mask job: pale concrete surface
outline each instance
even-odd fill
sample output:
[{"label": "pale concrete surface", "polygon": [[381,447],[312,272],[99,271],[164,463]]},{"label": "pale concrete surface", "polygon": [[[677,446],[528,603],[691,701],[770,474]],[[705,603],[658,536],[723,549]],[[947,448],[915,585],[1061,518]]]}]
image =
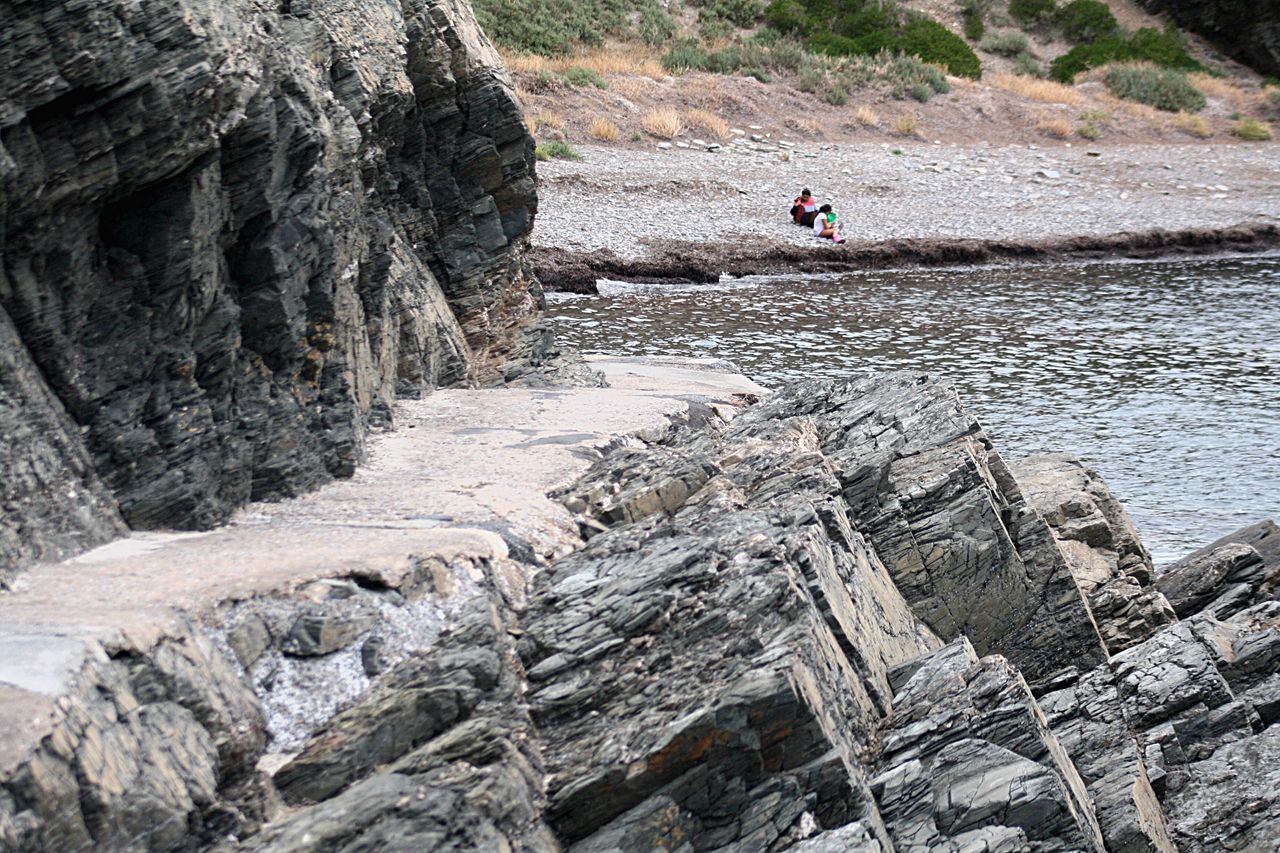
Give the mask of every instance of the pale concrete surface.
[{"label": "pale concrete surface", "polygon": [[116,649],[149,649],[171,631],[182,613],[205,618],[227,603],[273,593],[288,593],[320,578],[362,575],[392,582],[423,556],[504,558],[512,541],[546,560],[572,549],[580,541],[569,513],[546,493],[579,477],[603,447],[625,435],[660,430],[693,401],[734,402],[766,392],[743,377],[722,372],[724,365],[695,362],[611,359],[594,364],[616,380],[617,388],[442,390],[421,401],[403,401],[396,407],[395,428],[372,439],[367,462],[353,477],[294,500],[250,505],[223,528],[205,533],[139,533],[68,561],[32,567],[0,599],[0,761],[6,765],[47,732],[54,705],[89,656]]}]

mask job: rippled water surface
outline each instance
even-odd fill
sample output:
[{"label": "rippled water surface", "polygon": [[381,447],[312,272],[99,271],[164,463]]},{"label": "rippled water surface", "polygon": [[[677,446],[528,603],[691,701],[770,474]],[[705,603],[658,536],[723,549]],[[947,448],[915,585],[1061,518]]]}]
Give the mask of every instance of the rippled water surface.
[{"label": "rippled water surface", "polygon": [[585,352],[713,356],[729,359],[762,384],[778,386],[796,377],[900,369],[928,369],[952,380],[1008,459],[1039,451],[1073,451],[1097,467],[1126,504],[1158,565],[1246,524],[1280,512],[1280,257],[957,270],[889,271],[830,278],[744,280],[710,287],[616,286],[600,297],[552,296],[550,309],[562,342]]}]

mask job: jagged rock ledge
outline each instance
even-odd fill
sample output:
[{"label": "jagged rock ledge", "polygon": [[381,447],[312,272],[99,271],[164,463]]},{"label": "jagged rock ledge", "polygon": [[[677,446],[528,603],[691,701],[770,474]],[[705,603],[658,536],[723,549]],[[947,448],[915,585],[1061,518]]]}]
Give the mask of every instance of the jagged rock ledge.
[{"label": "jagged rock ledge", "polygon": [[[1207,547],[1156,578],[1136,532],[1098,475],[1067,456],[1005,462],[947,385],[918,373],[803,382],[763,398],[753,385],[659,360],[626,367],[619,389],[447,391],[419,403],[357,478],[282,506],[259,506],[225,531],[181,539],[152,554],[35,569],[6,605],[4,687],[0,782],[0,845],[6,849],[441,850],[1178,851],[1267,849],[1280,835],[1280,534],[1268,521]],[[102,623],[112,605],[92,603],[120,585],[135,605],[128,623]],[[610,431],[639,416],[642,429],[609,442]]]},{"label": "jagged rock ledge", "polygon": [[1280,227],[1270,224],[1243,224],[1223,229],[1156,230],[1109,235],[1020,240],[993,240],[930,238],[893,240],[873,243],[851,241],[842,245],[818,244],[808,247],[769,242],[692,243],[673,240],[652,242],[644,258],[625,258],[609,250],[578,252],[554,247],[534,246],[529,255],[531,266],[548,292],[596,293],[598,279],[638,282],[679,282],[714,283],[723,275],[729,276],[837,273],[910,266],[934,267],[1016,262],[1044,263],[1115,258],[1147,259],[1166,256],[1264,252],[1280,249]]}]

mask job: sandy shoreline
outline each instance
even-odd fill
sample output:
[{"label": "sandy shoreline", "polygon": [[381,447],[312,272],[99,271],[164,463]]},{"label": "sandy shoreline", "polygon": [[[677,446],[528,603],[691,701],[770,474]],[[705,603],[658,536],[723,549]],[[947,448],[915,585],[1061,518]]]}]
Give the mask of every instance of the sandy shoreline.
[{"label": "sandy shoreline", "polygon": [[[641,152],[582,146],[583,160],[540,163],[539,209],[533,237],[535,265],[548,289],[574,288],[570,266],[583,264],[600,275],[626,278],[681,277],[679,267],[687,260],[733,274],[777,271],[776,266],[822,271],[857,268],[876,259],[910,263],[913,244],[925,259],[941,255],[958,264],[1082,251],[1084,257],[1172,251],[1239,251],[1276,247],[1275,227],[1280,221],[1280,161],[1271,145],[1024,146],[909,144],[778,145],[772,140],[716,153],[694,148]],[[863,257],[833,258],[833,248],[786,221],[786,207],[802,185],[836,208],[852,242],[842,251],[875,249]]]}]

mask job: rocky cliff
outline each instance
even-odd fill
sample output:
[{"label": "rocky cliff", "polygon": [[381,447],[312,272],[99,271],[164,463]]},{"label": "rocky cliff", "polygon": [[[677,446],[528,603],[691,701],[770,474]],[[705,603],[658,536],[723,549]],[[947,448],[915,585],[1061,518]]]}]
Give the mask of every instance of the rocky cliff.
[{"label": "rocky cliff", "polygon": [[1265,74],[1280,75],[1280,8],[1274,3],[1243,0],[1140,0],[1141,5],[1154,12],[1168,14],[1179,26],[1193,31],[1203,36],[1225,53]]},{"label": "rocky cliff", "polygon": [[351,471],[361,453],[368,421],[388,416],[390,400],[448,383],[493,381],[538,359],[545,341],[535,322],[540,293],[522,265],[535,205],[532,147],[511,87],[466,3],[449,0],[350,3],[343,0],[111,0],[86,4],[14,0],[0,7],[0,433],[0,566],[70,553],[115,535],[123,526],[207,528],[248,500],[294,494]]},{"label": "rocky cliff", "polygon": [[[548,563],[532,549],[504,549],[387,573],[312,582],[300,597],[240,603],[203,626],[179,621],[170,639],[148,648],[120,643],[77,675],[37,747],[0,776],[0,841],[6,849],[477,850],[584,851],[1190,851],[1271,849],[1280,836],[1280,534],[1270,522],[1244,529],[1156,576],[1125,512],[1093,471],[1067,456],[1005,462],[947,385],[916,374],[801,383],[748,408],[698,404],[670,427],[619,443],[558,497],[576,520],[581,547]],[[281,655],[296,661],[346,656],[369,672],[372,686],[267,762],[260,761],[279,733],[263,714],[288,695]],[[396,662],[371,641],[396,609],[420,607],[458,584],[447,629]]]}]

